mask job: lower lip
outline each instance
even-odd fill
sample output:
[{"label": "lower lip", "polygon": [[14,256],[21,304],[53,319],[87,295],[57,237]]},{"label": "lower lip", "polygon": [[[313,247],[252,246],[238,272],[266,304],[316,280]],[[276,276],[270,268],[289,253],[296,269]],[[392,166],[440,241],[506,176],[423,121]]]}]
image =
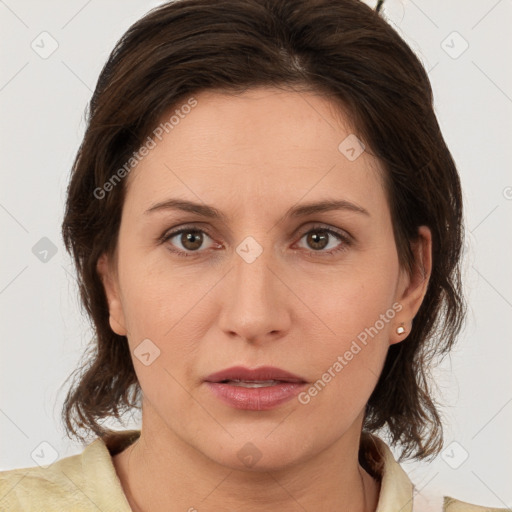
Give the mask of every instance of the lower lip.
[{"label": "lower lip", "polygon": [[257,388],[249,388],[223,383],[205,382],[210,390],[221,400],[236,409],[252,410],[257,411],[269,410],[278,406],[288,401],[298,394],[306,385],[306,383],[299,383],[285,382],[275,385]]}]

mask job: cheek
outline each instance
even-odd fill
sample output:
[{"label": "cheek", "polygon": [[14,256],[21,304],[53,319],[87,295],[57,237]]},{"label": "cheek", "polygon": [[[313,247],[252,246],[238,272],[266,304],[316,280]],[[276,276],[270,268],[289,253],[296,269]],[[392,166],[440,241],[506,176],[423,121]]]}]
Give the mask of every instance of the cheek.
[{"label": "cheek", "polygon": [[[352,265],[348,268],[344,268],[322,279],[310,283],[304,290],[304,297],[312,307],[313,311],[318,312],[318,318],[323,321],[324,331],[329,332],[334,335],[332,347],[343,346],[349,340],[355,338],[360,333],[373,326],[378,322],[378,330],[387,332],[390,319],[394,318],[396,313],[393,307],[398,276],[398,267],[391,258],[388,265],[381,265],[377,262],[373,261],[364,262],[362,257],[357,265]],[[387,314],[385,325],[380,322],[381,316]]]},{"label": "cheek", "polygon": [[[292,317],[290,339],[301,339],[311,345],[305,349],[309,353],[314,343],[314,350],[308,358],[312,373],[322,374],[348,351],[358,351],[351,343],[356,339],[362,348],[346,368],[366,365],[372,368],[378,367],[385,351],[378,345],[387,345],[389,324],[377,323],[378,336],[373,334],[377,321],[392,308],[398,263],[392,250],[380,251],[375,249],[355,255],[343,263],[314,267],[314,263],[284,267],[281,272],[284,281],[290,283],[300,300],[291,291],[289,301],[283,300],[282,305]],[[216,286],[224,271],[201,263],[175,263],[161,247],[146,254],[127,239],[120,252],[119,268],[123,294],[123,308],[132,352],[145,339],[151,339],[161,350],[173,351],[174,358],[161,353],[161,361],[173,369],[176,361],[192,361],[197,354],[202,337],[218,316],[218,305],[223,299],[215,294],[221,287]],[[295,336],[295,329],[301,332]]]},{"label": "cheek", "polygon": [[119,273],[122,284],[123,305],[130,349],[136,373],[142,388],[154,404],[159,399],[154,396],[165,390],[164,403],[180,403],[182,388],[177,384],[187,382],[192,379],[191,370],[195,364],[204,334],[204,304],[201,300],[215,284],[214,276],[198,279],[197,272],[192,267],[175,269],[161,255],[158,259],[138,254],[134,251],[125,251],[125,259],[119,261]]},{"label": "cheek", "polygon": [[[162,333],[170,330],[175,322],[186,314],[186,304],[184,299],[187,295],[186,285],[188,276],[182,278],[180,274],[172,270],[171,263],[162,264],[163,256],[158,256],[157,251],[147,254],[134,244],[127,241],[124,247],[124,252],[119,261],[119,273],[122,286],[123,306],[128,330],[134,339],[142,337],[161,337]],[[196,280],[188,279],[189,291],[191,286]]]},{"label": "cheek", "polygon": [[319,316],[322,321],[317,323],[322,334],[308,360],[316,383],[304,397],[303,402],[316,402],[317,406],[335,403],[340,406],[337,410],[361,406],[369,397],[377,382],[388,350],[390,334],[401,306],[395,299],[394,293],[396,280],[393,264],[389,264],[390,271],[386,272],[376,264],[365,267],[355,268],[334,280],[323,290],[329,293],[320,294],[315,286],[309,292],[310,302],[315,305],[315,310],[320,312]]},{"label": "cheek", "polygon": [[337,425],[348,423],[357,415],[366,404],[378,381],[389,346],[389,334],[396,311],[393,307],[387,307],[388,301],[377,301],[347,302],[344,310],[339,309],[326,321],[335,328],[336,335],[325,335],[308,358],[308,364],[311,370],[311,384],[299,397],[299,402],[307,407],[310,414],[324,414],[327,410],[331,421]]}]

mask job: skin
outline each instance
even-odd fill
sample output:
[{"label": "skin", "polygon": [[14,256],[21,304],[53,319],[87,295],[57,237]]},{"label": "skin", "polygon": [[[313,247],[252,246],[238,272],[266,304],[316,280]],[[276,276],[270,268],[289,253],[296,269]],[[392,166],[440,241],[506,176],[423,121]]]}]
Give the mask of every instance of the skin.
[{"label": "skin", "polygon": [[[116,252],[111,259],[104,254],[97,263],[108,297],[111,327],[116,333],[127,336],[143,397],[141,438],[112,459],[133,511],[301,510],[376,511],[380,485],[357,463],[364,408],[380,375],[389,345],[405,341],[423,299],[431,269],[431,235],[428,228],[420,227],[418,240],[412,245],[417,264],[410,275],[400,268],[379,162],[367,151],[351,162],[337,147],[354,130],[329,99],[319,94],[258,87],[236,96],[208,90],[195,96],[198,104],[130,173]],[[374,323],[397,302],[402,308],[307,405],[293,399],[269,411],[236,410],[217,399],[202,382],[208,374],[236,365],[252,367],[272,364],[314,383],[348,349],[356,336]],[[289,219],[283,217],[291,207],[324,199],[344,199],[368,211],[368,215],[347,209],[327,211]],[[170,208],[144,213],[155,204],[175,197],[213,206],[226,215],[225,222]],[[132,352],[147,337],[160,349],[160,355],[147,367]],[[184,226],[204,230],[202,245],[178,235],[161,244],[159,236]],[[235,250],[248,235],[258,243],[263,253],[249,264]],[[246,467],[236,454],[249,441],[256,447],[262,457],[253,467]],[[350,234],[352,242],[347,244],[331,234],[323,246],[310,236],[327,228]],[[406,334],[397,335],[396,328],[403,322]],[[187,258],[171,252],[171,248],[189,253]],[[326,252],[338,247],[345,249],[330,255]]]}]

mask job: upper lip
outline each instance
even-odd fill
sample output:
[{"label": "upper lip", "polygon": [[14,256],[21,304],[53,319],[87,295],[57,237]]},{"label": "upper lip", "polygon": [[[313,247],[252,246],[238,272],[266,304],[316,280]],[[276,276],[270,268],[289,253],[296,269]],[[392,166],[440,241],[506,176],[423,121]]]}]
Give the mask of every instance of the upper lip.
[{"label": "upper lip", "polygon": [[270,366],[263,366],[252,369],[241,366],[235,366],[214,373],[205,378],[205,381],[214,383],[226,380],[262,381],[275,380],[285,382],[307,382],[303,378],[282,369]]}]

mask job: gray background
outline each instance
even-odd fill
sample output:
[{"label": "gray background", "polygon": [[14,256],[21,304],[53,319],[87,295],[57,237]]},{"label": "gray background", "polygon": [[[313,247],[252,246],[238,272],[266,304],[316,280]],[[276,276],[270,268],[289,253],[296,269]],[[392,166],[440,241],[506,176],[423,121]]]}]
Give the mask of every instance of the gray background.
[{"label": "gray background", "polygon": [[[64,252],[60,231],[68,172],[84,131],[84,111],[100,71],[116,41],[130,25],[159,2],[98,0],[46,1],[0,0],[1,65],[0,78],[1,181],[0,192],[0,224],[2,232],[0,279],[0,335],[2,343],[0,374],[0,470],[35,465],[39,457],[62,457],[81,452],[83,447],[66,439],[58,416],[67,388],[59,389],[77,363],[92,333],[81,313],[70,259]],[[424,62],[434,89],[436,110],[444,135],[460,170],[466,200],[467,254],[464,274],[469,311],[466,328],[455,351],[435,371],[445,428],[445,450],[430,464],[407,462],[402,465],[419,490],[421,499],[433,505],[435,495],[446,494],[465,501],[499,507],[512,506],[511,470],[512,450],[512,404],[511,363],[512,274],[510,264],[512,205],[511,145],[512,77],[507,55],[511,55],[512,0],[461,1],[387,0],[385,14]],[[129,418],[124,427],[137,426],[137,418]],[[52,55],[44,55],[58,43]]]}]

